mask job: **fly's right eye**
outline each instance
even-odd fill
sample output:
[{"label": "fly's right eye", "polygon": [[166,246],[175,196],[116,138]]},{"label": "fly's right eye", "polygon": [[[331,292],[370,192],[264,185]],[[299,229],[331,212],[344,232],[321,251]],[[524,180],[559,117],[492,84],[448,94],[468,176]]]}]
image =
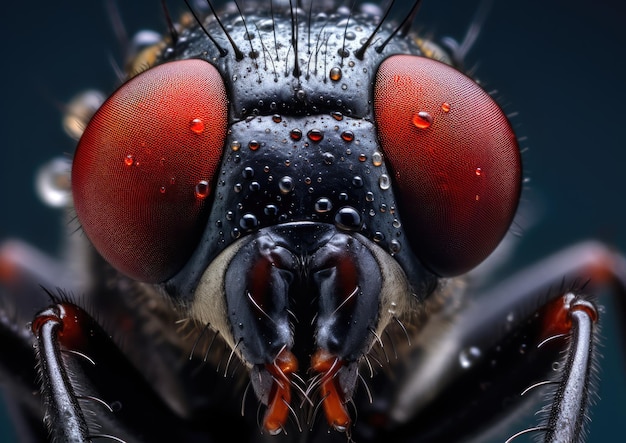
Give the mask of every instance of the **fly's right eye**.
[{"label": "fly's right eye", "polygon": [[89,123],[78,145],[72,169],[72,190],[76,212],[84,231],[101,255],[119,271],[137,280],[154,283],[164,281],[181,269],[196,247],[207,219],[214,176],[221,158],[227,127],[228,103],[224,83],[216,68],[202,60],[182,60],[159,65],[133,78],[117,90],[102,106]]},{"label": "fly's right eye", "polygon": [[387,58],[380,66],[376,77],[374,107],[381,145],[393,170],[399,192],[399,205],[412,226],[407,232],[412,249],[430,270],[441,276],[452,276],[467,272],[487,257],[495,248],[509,228],[518,204],[521,184],[521,161],[516,137],[506,116],[490,96],[472,80],[451,67],[435,60],[409,55],[398,55]]}]

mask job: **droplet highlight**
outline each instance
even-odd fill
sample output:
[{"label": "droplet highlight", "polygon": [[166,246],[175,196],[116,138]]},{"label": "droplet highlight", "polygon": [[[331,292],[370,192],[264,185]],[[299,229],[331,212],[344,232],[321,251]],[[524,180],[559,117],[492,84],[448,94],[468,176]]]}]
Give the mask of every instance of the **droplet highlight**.
[{"label": "droplet highlight", "polygon": [[205,125],[202,119],[198,118],[196,118],[191,121],[190,126],[191,131],[195,133],[196,134],[201,134],[205,129]]},{"label": "droplet highlight", "polygon": [[415,127],[419,129],[426,129],[431,126],[433,122],[433,118],[430,113],[425,111],[421,111],[413,115],[412,121]]},{"label": "droplet highlight", "polygon": [[196,198],[202,199],[207,198],[210,192],[210,188],[209,183],[205,180],[200,180],[196,185],[195,190],[195,194]]},{"label": "droplet highlight", "polygon": [[342,77],[342,70],[338,67],[332,67],[329,74],[329,78],[333,81],[339,81]]}]

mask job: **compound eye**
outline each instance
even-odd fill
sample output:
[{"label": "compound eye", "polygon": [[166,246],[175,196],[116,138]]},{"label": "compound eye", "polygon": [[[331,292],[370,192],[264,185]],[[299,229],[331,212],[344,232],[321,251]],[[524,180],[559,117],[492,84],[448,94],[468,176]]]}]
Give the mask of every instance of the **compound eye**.
[{"label": "compound eye", "polygon": [[72,168],[72,188],[76,212],[83,229],[100,254],[119,271],[137,280],[154,283],[164,281],[181,269],[196,247],[207,219],[214,175],[220,161],[227,128],[228,105],[224,83],[218,71],[209,63],[199,60],[182,60],[157,66],[133,78],[118,89],[100,108],[89,123],[78,145]]},{"label": "compound eye", "polygon": [[506,116],[489,95],[472,80],[446,64],[430,59],[415,56],[397,55],[388,58],[380,65],[375,82],[374,99],[375,118],[382,148],[395,177],[400,211],[412,249],[427,268],[441,276],[457,275],[472,269],[493,251],[508,229],[517,208],[521,186],[521,161],[516,137]]}]

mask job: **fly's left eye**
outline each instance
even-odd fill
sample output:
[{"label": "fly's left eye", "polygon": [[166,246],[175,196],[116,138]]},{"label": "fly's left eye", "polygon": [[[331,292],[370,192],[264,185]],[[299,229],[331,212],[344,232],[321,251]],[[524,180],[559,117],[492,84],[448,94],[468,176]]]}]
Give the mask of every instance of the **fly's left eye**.
[{"label": "fly's left eye", "polygon": [[72,188],[76,213],[86,234],[103,257],[120,271],[133,278],[147,282],[162,282],[182,268],[196,246],[207,218],[208,202],[226,134],[228,104],[223,80],[217,70],[207,62],[199,60],[183,60],[157,66],[135,77],[118,89],[102,106],[89,123],[78,145],[72,169]]},{"label": "fly's left eye", "polygon": [[508,230],[518,204],[521,184],[521,163],[516,138],[507,118],[489,95],[472,80],[448,65],[424,57],[397,55],[389,58],[380,65],[376,78],[374,98],[375,116],[382,148],[394,173],[399,193],[399,204],[411,246],[424,265],[441,276],[458,275],[474,267],[490,254]]}]

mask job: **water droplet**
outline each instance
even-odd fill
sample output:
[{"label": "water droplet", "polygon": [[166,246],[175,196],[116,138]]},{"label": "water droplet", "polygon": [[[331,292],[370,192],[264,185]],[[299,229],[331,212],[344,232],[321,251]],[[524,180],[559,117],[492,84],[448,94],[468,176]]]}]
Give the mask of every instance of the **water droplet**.
[{"label": "water droplet", "polygon": [[52,207],[61,207],[65,206],[72,201],[71,188],[71,163],[69,159],[59,157],[52,160],[46,164],[37,172],[36,181],[36,189],[39,196],[43,202]]},{"label": "water droplet", "polygon": [[254,175],[254,169],[251,167],[246,167],[242,172],[242,174],[243,178],[248,179],[253,177]]},{"label": "water droplet", "polygon": [[256,140],[251,140],[248,144],[249,149],[253,151],[254,151],[258,150],[260,146],[260,142],[259,142]]},{"label": "water droplet", "polygon": [[331,115],[334,119],[338,121],[342,121],[343,119],[343,115],[341,112],[335,111],[333,113],[332,111],[330,115]]},{"label": "water droplet", "polygon": [[401,245],[399,241],[395,239],[392,239],[390,243],[390,252],[393,254],[397,254],[401,249]]},{"label": "water droplet", "polygon": [[291,160],[287,159],[284,161],[284,165],[288,167],[291,165]]},{"label": "water droplet", "polygon": [[234,192],[239,193],[242,191],[243,187],[241,183],[236,183],[233,187]]},{"label": "water droplet", "polygon": [[354,40],[356,38],[356,34],[354,32],[350,31],[349,31],[344,34],[346,40]]},{"label": "water droplet", "polygon": [[234,216],[234,215],[233,211],[227,211],[226,214],[226,219],[230,221],[233,220]]},{"label": "water droplet", "polygon": [[349,56],[350,54],[349,50],[348,50],[344,48],[339,48],[337,52],[340,57],[345,58]]},{"label": "water droplet", "polygon": [[354,133],[351,131],[343,131],[341,135],[341,137],[344,141],[348,142],[352,142],[354,139]]},{"label": "water droplet", "polygon": [[196,185],[195,190],[195,194],[196,198],[202,199],[206,198],[209,194],[210,192],[210,188],[209,183],[205,180],[200,180]]},{"label": "water droplet", "polygon": [[323,139],[324,135],[322,131],[318,129],[312,129],[307,133],[307,137],[311,140],[315,142],[319,142]]},{"label": "water droplet", "polygon": [[379,152],[377,151],[372,154],[372,164],[377,167],[381,166],[382,164],[382,154]]},{"label": "water droplet", "polygon": [[448,113],[450,111],[451,107],[449,103],[445,102],[443,104],[442,102],[441,108],[443,112]]},{"label": "water droplet", "polygon": [[362,177],[358,176],[354,176],[352,180],[352,184],[357,188],[361,188],[363,185],[363,181]]},{"label": "water droplet", "polygon": [[135,160],[133,155],[132,154],[128,154],[124,159],[124,162],[126,166],[131,166],[133,165]]},{"label": "water droplet", "polygon": [[432,125],[433,121],[431,114],[425,111],[421,111],[413,115],[412,121],[414,125],[419,129],[427,129]]},{"label": "water droplet", "polygon": [[241,143],[238,141],[232,141],[230,147],[232,151],[238,151],[241,147]]},{"label": "water droplet", "polygon": [[315,211],[319,213],[325,213],[331,210],[332,208],[332,203],[329,198],[324,197],[320,197],[315,203]]},{"label": "water droplet", "polygon": [[292,178],[288,176],[285,176],[280,179],[279,184],[279,188],[281,193],[283,194],[287,194],[291,192],[294,188],[294,183]]},{"label": "water droplet", "polygon": [[293,140],[298,141],[302,138],[302,132],[300,129],[296,128],[295,128],[290,131],[290,136]]},{"label": "water droplet", "polygon": [[237,239],[241,236],[241,232],[239,228],[233,228],[231,231],[231,236],[233,239]]},{"label": "water droplet", "polygon": [[251,182],[249,186],[249,190],[253,192],[258,192],[261,188],[260,182],[254,181],[252,182]]},{"label": "water droplet", "polygon": [[374,199],[374,194],[371,192],[367,192],[365,198],[367,202],[372,202]]},{"label": "water droplet", "polygon": [[161,186],[159,190],[159,191],[161,194],[165,194],[166,192],[166,188],[165,186]]},{"label": "water droplet", "polygon": [[329,78],[333,81],[339,81],[342,77],[342,72],[340,68],[338,67],[332,67],[330,71]]},{"label": "water droplet", "polygon": [[340,201],[348,201],[348,194],[344,192],[341,192],[338,197]]},{"label": "water droplet", "polygon": [[376,231],[373,236],[372,239],[373,237],[374,242],[378,243],[384,240],[384,235],[382,232],[378,231]]},{"label": "water droplet", "polygon": [[174,185],[176,181],[175,177],[171,177],[169,181],[170,185]]},{"label": "water droplet", "polygon": [[333,154],[328,152],[326,152],[322,155],[324,163],[327,165],[332,165],[334,162],[335,158]]},{"label": "water droplet", "polygon": [[274,205],[270,204],[269,204],[265,206],[264,210],[264,214],[270,216],[276,216],[278,213],[278,207]]},{"label": "water droplet", "polygon": [[399,228],[401,227],[401,223],[398,219],[394,219],[392,223],[392,226],[395,228]]},{"label": "water droplet", "polygon": [[459,354],[459,362],[462,368],[469,369],[481,356],[481,352],[479,348],[472,346],[462,350]]},{"label": "water droplet", "polygon": [[245,213],[240,220],[240,228],[248,230],[253,229],[257,227],[258,225],[258,220],[256,216],[255,215],[250,213]]},{"label": "water droplet", "polygon": [[272,119],[275,123],[279,123],[283,120],[282,119],[281,115],[277,114],[274,114],[272,118]]},{"label": "water droplet", "polygon": [[265,173],[269,173],[270,169],[269,165],[265,165],[263,168],[263,170]]},{"label": "water droplet", "polygon": [[347,206],[339,209],[336,214],[334,220],[337,227],[344,230],[349,230],[354,231],[360,229],[362,223],[360,214],[356,209],[352,207]]},{"label": "water droplet", "polygon": [[380,189],[384,190],[388,190],[389,189],[391,185],[391,181],[388,175],[386,174],[382,174],[379,178],[379,185]]},{"label": "water droplet", "polygon": [[392,302],[391,301],[390,306],[388,309],[388,313],[392,315],[395,315],[397,310],[397,304],[396,302]]},{"label": "water droplet", "polygon": [[190,126],[191,131],[195,133],[196,134],[201,134],[205,129],[205,125],[202,119],[198,118],[196,118],[191,121]]}]

